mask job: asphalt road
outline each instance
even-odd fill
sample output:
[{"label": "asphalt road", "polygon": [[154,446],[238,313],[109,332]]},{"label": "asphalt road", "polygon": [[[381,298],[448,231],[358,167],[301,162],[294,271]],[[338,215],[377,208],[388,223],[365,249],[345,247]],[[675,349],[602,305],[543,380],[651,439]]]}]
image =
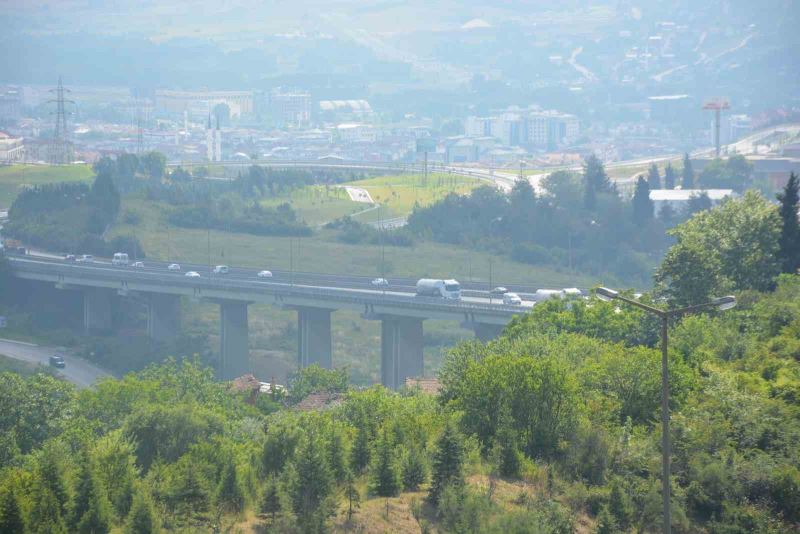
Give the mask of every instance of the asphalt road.
[{"label": "asphalt road", "polygon": [[65,368],[56,371],[70,382],[81,388],[89,387],[99,378],[111,376],[108,372],[79,358],[72,356],[61,348],[43,346],[4,339],[0,339],[0,353],[11,358],[35,364],[49,365],[49,357],[56,354],[62,355],[66,363]]},{"label": "asphalt road", "polygon": [[[180,271],[168,271],[167,266],[172,263],[145,259],[142,268],[112,266],[109,259],[96,257],[94,263],[76,263],[84,267],[107,268],[157,274],[163,277],[182,277],[189,271],[198,272],[203,280],[214,279],[222,281],[228,280],[252,283],[282,284],[314,287],[346,289],[370,292],[385,292],[392,295],[414,297],[417,279],[394,277],[388,277],[389,286],[385,288],[371,284],[372,277],[320,273],[294,272],[279,270],[270,270],[274,276],[270,278],[257,278],[258,269],[235,267],[231,266],[228,274],[213,274],[209,265],[177,262],[181,267]],[[488,284],[484,283],[460,281],[462,289],[462,300],[466,302],[502,304],[502,297],[494,296],[490,299]],[[497,279],[493,285],[506,287],[509,291],[516,292],[525,300],[531,299],[538,287],[519,284],[507,284]],[[59,255],[31,250],[29,257],[51,261],[67,263]]]}]

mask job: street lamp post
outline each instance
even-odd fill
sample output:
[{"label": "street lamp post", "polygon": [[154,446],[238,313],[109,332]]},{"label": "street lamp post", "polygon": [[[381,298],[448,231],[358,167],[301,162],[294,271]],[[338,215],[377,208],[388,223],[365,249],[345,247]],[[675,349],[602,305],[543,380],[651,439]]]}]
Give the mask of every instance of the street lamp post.
[{"label": "street lamp post", "polygon": [[719,297],[702,304],[667,310],[648,305],[622,295],[617,291],[602,287],[596,289],[597,297],[605,301],[620,300],[657,316],[661,321],[660,335],[661,339],[662,367],[662,391],[661,408],[662,430],[662,489],[663,511],[663,530],[664,534],[670,534],[671,530],[670,472],[671,450],[669,428],[669,381],[668,358],[668,325],[670,318],[712,307],[716,307],[721,310],[727,310],[736,306],[736,298],[732,296]]}]

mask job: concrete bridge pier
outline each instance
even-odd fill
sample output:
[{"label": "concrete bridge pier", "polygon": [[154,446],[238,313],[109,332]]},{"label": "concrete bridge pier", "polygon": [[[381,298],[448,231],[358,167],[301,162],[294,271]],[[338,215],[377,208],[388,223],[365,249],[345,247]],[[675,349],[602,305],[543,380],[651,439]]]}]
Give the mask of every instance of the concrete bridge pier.
[{"label": "concrete bridge pier", "polygon": [[248,303],[244,301],[220,300],[220,368],[219,373],[222,380],[230,380],[250,371],[249,354]]},{"label": "concrete bridge pier", "polygon": [[296,307],[298,314],[298,363],[301,369],[317,363],[320,367],[330,369],[332,365],[331,309],[307,307]]},{"label": "concrete bridge pier", "polygon": [[393,316],[382,316],[381,321],[381,383],[388,388],[397,389],[404,385],[406,378],[422,376],[424,371],[423,346],[423,319],[411,317]]},{"label": "concrete bridge pier", "polygon": [[146,298],[146,303],[148,311],[147,320],[147,332],[149,337],[156,341],[167,341],[173,339],[180,333],[181,323],[181,303],[180,296],[167,294],[155,293],[149,293]]},{"label": "concrete bridge pier", "polygon": [[471,322],[461,325],[467,328],[473,330],[477,339],[484,343],[488,342],[500,336],[504,328],[503,325],[485,323]]},{"label": "concrete bridge pier", "polygon": [[86,334],[97,332],[110,330],[112,326],[112,300],[115,294],[113,290],[101,288],[88,288],[83,291],[83,323]]}]

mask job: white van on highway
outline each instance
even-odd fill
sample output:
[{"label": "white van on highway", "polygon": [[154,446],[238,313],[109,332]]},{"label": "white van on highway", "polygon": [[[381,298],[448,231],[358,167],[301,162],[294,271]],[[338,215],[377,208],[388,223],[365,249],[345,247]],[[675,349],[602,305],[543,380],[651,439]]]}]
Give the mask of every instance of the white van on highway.
[{"label": "white van on highway", "polygon": [[112,260],[112,265],[119,266],[125,266],[129,265],[129,257],[127,253],[117,252],[119,253],[114,253]]},{"label": "white van on highway", "polygon": [[214,275],[215,274],[228,274],[229,272],[229,267],[226,265],[217,265],[213,270]]}]

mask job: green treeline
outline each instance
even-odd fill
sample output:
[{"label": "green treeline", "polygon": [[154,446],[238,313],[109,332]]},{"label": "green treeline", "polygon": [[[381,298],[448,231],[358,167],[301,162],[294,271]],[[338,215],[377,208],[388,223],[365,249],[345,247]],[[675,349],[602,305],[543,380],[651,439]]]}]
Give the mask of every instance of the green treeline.
[{"label": "green treeline", "polygon": [[[623,198],[608,177],[600,160],[592,155],[586,161],[581,176],[560,170],[542,180],[543,193],[538,196],[528,181],[517,181],[509,196],[490,186],[479,188],[467,196],[453,194],[430,206],[416,208],[409,218],[408,227],[415,234],[435,240],[504,254],[519,262],[551,266],[599,276],[611,275],[631,286],[646,286],[650,284],[651,271],[673,240],[666,231],[694,214],[712,206],[706,194],[692,199],[683,213],[676,213],[670,206],[656,214],[649,193],[651,189],[663,187],[657,167],[651,166],[648,179],[639,177],[632,199]],[[715,160],[698,178],[702,188],[725,187],[740,191],[750,184],[751,169],[745,159],[732,157],[726,164]],[[676,187],[677,171],[669,166],[666,172],[664,187]],[[684,163],[685,173],[682,181],[690,188],[694,186],[694,176],[690,163]]]}]

